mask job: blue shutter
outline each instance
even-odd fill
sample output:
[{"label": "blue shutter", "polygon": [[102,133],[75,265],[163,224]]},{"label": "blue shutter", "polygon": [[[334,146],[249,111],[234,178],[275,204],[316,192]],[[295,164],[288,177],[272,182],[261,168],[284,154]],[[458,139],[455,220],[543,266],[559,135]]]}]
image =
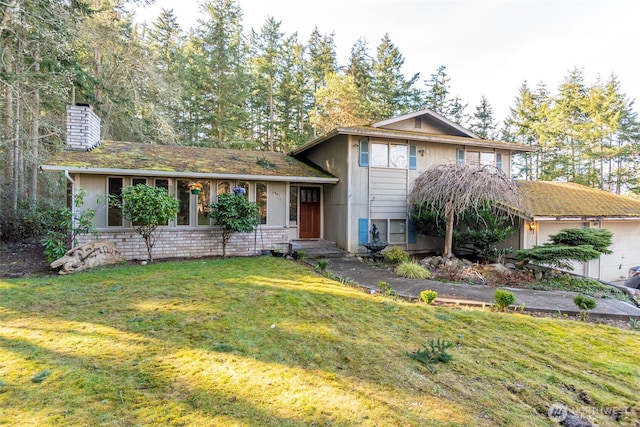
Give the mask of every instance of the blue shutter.
[{"label": "blue shutter", "polygon": [[361,245],[365,244],[369,241],[368,236],[369,232],[368,228],[369,228],[368,224],[369,222],[368,218],[359,218],[358,223],[358,244]]},{"label": "blue shutter", "polygon": [[413,145],[409,145],[409,169],[412,170],[416,170],[417,168],[417,146]]},{"label": "blue shutter", "polygon": [[369,166],[369,142],[361,139],[360,143],[359,160],[359,165],[365,167],[365,166]]},{"label": "blue shutter", "polygon": [[417,243],[417,235],[414,222],[410,219],[408,221],[408,243],[413,244]]}]

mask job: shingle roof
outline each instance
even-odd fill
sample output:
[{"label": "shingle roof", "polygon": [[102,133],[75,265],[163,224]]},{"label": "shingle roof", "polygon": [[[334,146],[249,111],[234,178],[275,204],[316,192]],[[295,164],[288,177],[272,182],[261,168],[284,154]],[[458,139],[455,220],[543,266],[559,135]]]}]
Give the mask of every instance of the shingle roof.
[{"label": "shingle roof", "polygon": [[635,217],[640,218],[640,201],[624,196],[617,195],[601,190],[588,187],[575,183],[535,181],[517,181],[518,186],[524,193],[525,212],[530,216],[545,217]]},{"label": "shingle roof", "polygon": [[209,148],[186,146],[145,144],[113,141],[103,141],[98,147],[90,151],[80,151],[66,150],[59,153],[47,161],[40,167],[44,170],[68,170],[72,172],[83,172],[88,171],[104,173],[111,171],[128,171],[147,172],[151,175],[172,173],[184,175],[190,173],[201,175],[234,175],[288,178],[308,178],[316,180],[338,181],[335,177],[282,153]]}]

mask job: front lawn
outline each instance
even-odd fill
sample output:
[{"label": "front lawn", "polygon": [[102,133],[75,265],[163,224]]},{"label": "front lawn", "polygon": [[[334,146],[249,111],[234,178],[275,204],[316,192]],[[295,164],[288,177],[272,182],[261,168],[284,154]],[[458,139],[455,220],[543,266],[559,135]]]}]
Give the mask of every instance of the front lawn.
[{"label": "front lawn", "polygon": [[[633,425],[640,415],[640,333],[579,322],[467,309],[449,309],[386,299],[326,279],[305,266],[282,259],[265,257],[156,263],[152,265],[105,268],[69,276],[0,281],[0,425],[78,425],[323,426],[555,425],[546,414],[553,403],[565,405],[569,410],[600,425]],[[452,362],[428,368],[406,355],[437,337],[454,343]],[[617,423],[611,413],[621,417]]]}]

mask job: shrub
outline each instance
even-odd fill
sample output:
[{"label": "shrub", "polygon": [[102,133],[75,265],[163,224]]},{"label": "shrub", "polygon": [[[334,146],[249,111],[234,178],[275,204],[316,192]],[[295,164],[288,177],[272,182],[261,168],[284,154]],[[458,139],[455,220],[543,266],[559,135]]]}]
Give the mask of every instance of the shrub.
[{"label": "shrub", "polygon": [[562,269],[573,270],[572,261],[587,262],[593,259],[599,258],[601,254],[609,254],[613,253],[607,247],[611,245],[613,235],[609,230],[603,229],[566,229],[560,230],[558,234],[549,236],[549,240],[553,243],[545,243],[544,245],[517,251],[516,255],[519,260],[525,262],[531,262],[543,264]]},{"label": "shrub", "polygon": [[178,200],[168,194],[167,190],[161,187],[156,187],[143,184],[133,185],[122,190],[122,202],[116,201],[122,208],[124,216],[131,221],[136,232],[142,236],[145,241],[148,253],[148,261],[153,263],[153,254],[152,249],[155,241],[154,234],[158,226],[164,225],[178,213],[179,204]]},{"label": "shrub", "polygon": [[396,294],[397,293],[389,283],[385,282],[379,282],[378,285],[381,294],[385,295],[386,296],[392,296]]},{"label": "shrub", "polygon": [[504,311],[511,305],[515,303],[515,297],[513,293],[502,289],[497,289],[494,294],[494,301],[496,305],[500,311]]},{"label": "shrub", "polygon": [[244,189],[240,188],[236,188],[233,193],[223,193],[218,195],[218,202],[209,204],[210,210],[206,216],[214,219],[216,225],[221,226],[223,257],[226,257],[226,247],[233,233],[239,232],[246,233],[254,231],[260,222],[258,205],[254,202],[249,201],[244,195],[243,197]]},{"label": "shrub", "polygon": [[585,321],[588,319],[588,315],[587,311],[593,309],[597,306],[597,302],[593,298],[583,295],[577,295],[573,300],[575,305],[578,306],[581,311],[580,314],[581,320]]},{"label": "shrub", "polygon": [[81,235],[92,234],[96,237],[98,233],[93,224],[93,219],[95,215],[95,211],[91,209],[81,209],[84,203],[84,198],[86,195],[86,190],[81,190],[74,195],[74,199],[75,213],[66,206],[50,209],[47,215],[43,215],[47,229],[46,237],[42,241],[45,248],[44,253],[47,258],[48,262],[52,262],[62,257],[72,245],[77,245],[77,238]]},{"label": "shrub", "polygon": [[421,292],[420,291],[420,296],[421,300],[430,305],[434,302],[438,295],[436,291],[430,290],[428,289]]},{"label": "shrub", "polygon": [[454,357],[447,352],[447,349],[452,347],[453,343],[438,338],[437,340],[430,340],[420,349],[412,353],[409,353],[409,357],[426,365],[433,364],[441,362],[446,363],[450,362]]},{"label": "shrub", "polygon": [[417,262],[415,261],[405,261],[398,265],[395,271],[397,275],[403,277],[413,279],[430,279],[432,276],[431,272]]},{"label": "shrub", "polygon": [[329,261],[325,259],[320,259],[322,260],[318,260],[316,265],[316,269],[318,269],[322,272],[323,272],[327,269],[329,262]]},{"label": "shrub", "polygon": [[409,260],[409,255],[406,251],[399,247],[393,247],[383,253],[385,262],[393,265],[397,265],[401,263]]}]

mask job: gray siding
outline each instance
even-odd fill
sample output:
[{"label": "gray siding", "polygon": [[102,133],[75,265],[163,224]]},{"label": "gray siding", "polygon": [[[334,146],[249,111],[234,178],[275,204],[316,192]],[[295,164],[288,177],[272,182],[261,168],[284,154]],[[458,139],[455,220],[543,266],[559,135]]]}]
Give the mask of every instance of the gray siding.
[{"label": "gray siding", "polygon": [[348,182],[349,169],[348,165],[351,143],[349,136],[341,135],[333,139],[310,149],[304,153],[305,158],[331,174],[339,178],[339,182],[335,184],[327,184],[323,186],[322,203],[322,222],[322,238],[336,242],[338,247],[348,250],[349,243],[348,200],[352,196]]},{"label": "gray siding", "polygon": [[407,170],[403,169],[379,168],[371,168],[370,173],[370,192],[371,196],[370,213],[370,218],[385,218],[402,219],[407,217]]}]

